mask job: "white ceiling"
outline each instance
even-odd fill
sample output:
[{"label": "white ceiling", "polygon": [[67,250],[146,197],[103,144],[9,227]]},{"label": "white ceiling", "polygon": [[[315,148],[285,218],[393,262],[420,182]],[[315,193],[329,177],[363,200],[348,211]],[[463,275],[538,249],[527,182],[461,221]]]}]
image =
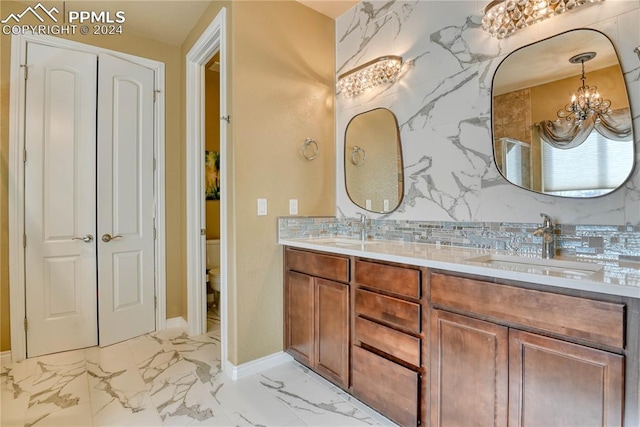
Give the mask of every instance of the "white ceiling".
[{"label": "white ceiling", "polygon": [[297,0],[298,2],[303,4],[331,18],[335,19],[343,14],[357,4],[360,0]]},{"label": "white ceiling", "polygon": [[[135,34],[173,45],[181,45],[188,34],[200,18],[212,0],[137,0],[133,1],[119,0],[94,1],[96,0],[64,1],[60,0],[52,1],[42,0],[47,7],[55,6],[62,12],[64,7],[68,10],[107,11],[114,13],[121,10],[125,12],[126,21],[123,25],[123,30],[128,33]],[[334,19],[341,15],[356,4],[360,0],[299,0],[300,3]],[[23,1],[19,2],[32,6],[32,1]]]}]

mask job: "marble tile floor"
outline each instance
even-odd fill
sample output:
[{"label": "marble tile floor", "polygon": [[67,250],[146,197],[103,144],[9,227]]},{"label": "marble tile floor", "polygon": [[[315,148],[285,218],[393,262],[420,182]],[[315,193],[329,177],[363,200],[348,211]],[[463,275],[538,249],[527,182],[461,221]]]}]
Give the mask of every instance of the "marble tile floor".
[{"label": "marble tile floor", "polygon": [[395,425],[389,420],[296,362],[289,362],[237,381],[232,381],[220,370],[220,335],[219,320],[215,314],[208,314],[208,334],[189,338],[181,329],[170,329],[149,334],[104,348],[95,347],[39,357],[1,366],[0,425],[4,427],[15,426],[198,426],[327,426]]}]

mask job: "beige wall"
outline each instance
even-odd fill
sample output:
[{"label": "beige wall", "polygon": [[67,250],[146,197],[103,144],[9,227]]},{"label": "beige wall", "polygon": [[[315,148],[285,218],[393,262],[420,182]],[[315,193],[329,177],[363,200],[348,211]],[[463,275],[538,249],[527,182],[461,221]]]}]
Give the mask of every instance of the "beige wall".
[{"label": "beige wall", "polygon": [[[237,340],[228,352],[232,362],[238,364],[282,350],[282,316],[283,308],[282,249],[276,245],[276,216],[288,215],[288,199],[298,198],[300,215],[333,215],[335,211],[334,74],[334,21],[293,1],[235,2],[233,17],[233,67],[234,71],[232,123],[234,127],[234,145],[236,269],[236,292]],[[320,146],[320,154],[314,161],[307,161],[298,152],[306,137],[314,138]],[[256,198],[268,198],[269,216],[256,216]]]},{"label": "beige wall", "polygon": [[[184,222],[180,206],[183,195],[184,175],[182,142],[180,120],[180,80],[182,75],[180,65],[180,47],[159,42],[127,33],[126,28],[122,36],[70,36],[65,38],[84,43],[151,59],[165,63],[165,90],[166,124],[165,128],[166,178],[167,298],[167,318],[183,315],[182,297],[185,284],[184,260],[181,256]],[[0,269],[1,308],[0,319],[1,331],[0,352],[10,349],[10,328],[8,260],[8,170],[7,166],[8,148],[9,86],[11,36],[1,35],[0,46],[1,111],[0,148],[1,159],[0,176]],[[5,16],[12,12],[18,13],[24,10],[25,4],[12,2],[3,0],[0,4],[0,16]]]}]

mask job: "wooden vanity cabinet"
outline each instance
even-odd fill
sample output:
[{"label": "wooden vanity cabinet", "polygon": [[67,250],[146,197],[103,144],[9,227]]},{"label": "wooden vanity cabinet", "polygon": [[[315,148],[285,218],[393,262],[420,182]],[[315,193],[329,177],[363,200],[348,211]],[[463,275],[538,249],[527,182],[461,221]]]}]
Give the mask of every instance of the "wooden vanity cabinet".
[{"label": "wooden vanity cabinet", "polygon": [[345,257],[310,252],[286,248],[285,254],[284,313],[284,347],[296,360],[312,369],[331,381],[345,388],[349,387],[350,303],[349,270],[349,259]]},{"label": "wooden vanity cabinet", "polygon": [[624,390],[624,305],[492,283],[433,272],[430,276],[431,304],[435,307],[431,312],[431,390],[430,415],[432,427],[457,425],[472,426],[621,426],[623,422]]},{"label": "wooden vanity cabinet", "polygon": [[422,345],[424,337],[422,323],[422,288],[421,271],[417,268],[394,265],[357,259],[354,264],[354,335],[352,347],[352,389],[355,396],[394,421],[404,426],[413,426],[421,424],[421,397],[423,365],[422,360]]},{"label": "wooden vanity cabinet", "polygon": [[486,279],[398,264],[297,249],[286,247],[285,253],[284,314],[284,343],[286,351],[296,359],[402,426],[428,425],[435,427],[462,426],[521,426],[570,427],[639,425],[640,337],[638,330],[640,303],[637,299],[622,297],[604,297],[581,291],[556,293],[543,286]]}]

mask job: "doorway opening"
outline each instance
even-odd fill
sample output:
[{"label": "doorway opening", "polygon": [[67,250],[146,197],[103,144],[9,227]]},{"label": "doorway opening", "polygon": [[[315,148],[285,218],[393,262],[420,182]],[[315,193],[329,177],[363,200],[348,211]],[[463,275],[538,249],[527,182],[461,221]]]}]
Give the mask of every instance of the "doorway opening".
[{"label": "doorway opening", "polygon": [[219,221],[220,259],[219,313],[220,321],[221,355],[221,367],[224,371],[227,364],[227,310],[228,244],[227,219],[228,197],[227,190],[229,177],[227,159],[227,127],[229,120],[227,113],[226,86],[226,9],[222,8],[218,14],[189,51],[186,58],[187,69],[186,82],[187,90],[186,94],[187,196],[187,314],[188,334],[195,335],[205,333],[207,329],[206,247],[207,235],[205,189],[205,153],[206,149],[205,112],[205,72],[207,64],[213,59],[215,55],[219,55],[219,146],[219,201],[220,217]]},{"label": "doorway opening", "polygon": [[205,67],[205,98],[204,102],[205,116],[205,146],[204,169],[206,244],[206,281],[207,323],[206,332],[219,332],[221,267],[220,260],[220,131],[222,121],[220,119],[220,56],[218,51]]}]

